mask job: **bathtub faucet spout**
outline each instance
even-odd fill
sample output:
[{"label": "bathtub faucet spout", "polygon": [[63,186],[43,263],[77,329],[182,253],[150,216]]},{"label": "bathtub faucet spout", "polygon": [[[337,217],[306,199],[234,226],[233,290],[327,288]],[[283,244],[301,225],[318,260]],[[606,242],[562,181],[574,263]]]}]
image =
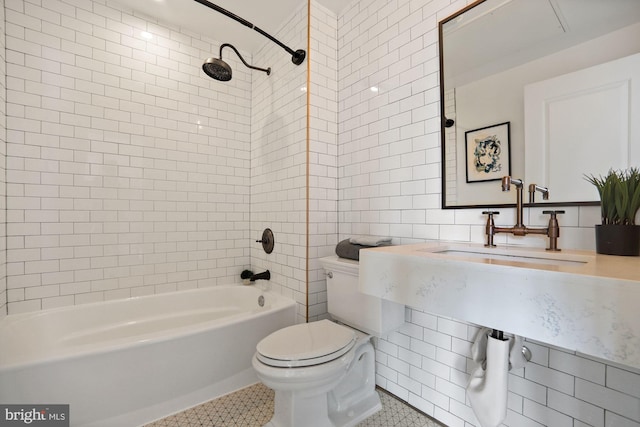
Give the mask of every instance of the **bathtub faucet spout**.
[{"label": "bathtub faucet spout", "polygon": [[270,280],[270,272],[269,270],[265,270],[267,271],[261,273],[255,274],[251,276],[250,281],[253,282],[257,280]]}]

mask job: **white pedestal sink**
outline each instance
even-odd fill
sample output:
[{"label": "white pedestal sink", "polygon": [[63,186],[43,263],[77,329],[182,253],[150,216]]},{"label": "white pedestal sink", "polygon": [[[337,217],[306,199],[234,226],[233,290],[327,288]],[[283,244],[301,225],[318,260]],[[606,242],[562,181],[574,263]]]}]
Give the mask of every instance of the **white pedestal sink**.
[{"label": "white pedestal sink", "polygon": [[424,244],[393,246],[362,250],[360,254],[360,288],[362,292],[437,314],[508,332],[634,367],[640,368],[640,258],[597,255],[592,252],[569,251],[553,252],[535,248],[511,247],[486,248],[481,245],[469,244],[428,243]]}]

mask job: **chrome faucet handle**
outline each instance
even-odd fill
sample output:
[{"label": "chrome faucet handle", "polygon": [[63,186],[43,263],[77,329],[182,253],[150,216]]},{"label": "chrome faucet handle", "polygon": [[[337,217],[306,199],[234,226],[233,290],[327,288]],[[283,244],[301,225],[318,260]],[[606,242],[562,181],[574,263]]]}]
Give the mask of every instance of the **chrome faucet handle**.
[{"label": "chrome faucet handle", "polygon": [[558,238],[560,235],[560,229],[557,217],[558,214],[563,214],[566,212],[563,210],[546,210],[542,213],[551,215],[550,216],[549,222],[547,230],[547,235],[549,238],[549,247],[545,250],[554,251],[558,251],[562,250],[557,247]]}]

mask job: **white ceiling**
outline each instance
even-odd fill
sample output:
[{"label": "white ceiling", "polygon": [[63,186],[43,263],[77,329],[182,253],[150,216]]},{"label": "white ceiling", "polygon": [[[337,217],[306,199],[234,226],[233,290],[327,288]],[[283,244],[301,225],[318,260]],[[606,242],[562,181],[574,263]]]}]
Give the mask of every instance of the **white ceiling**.
[{"label": "white ceiling", "polygon": [[[180,27],[211,38],[217,41],[233,44],[238,50],[253,53],[266,43],[267,39],[254,30],[228,17],[193,0],[112,0],[128,9],[156,18],[160,22]],[[246,20],[267,33],[274,36],[277,30],[300,8],[307,4],[306,0],[211,0],[211,2]],[[345,0],[317,0],[324,6],[338,14],[351,1]],[[306,46],[289,46],[292,50],[302,49],[306,50]],[[287,45],[286,40],[280,40]],[[212,52],[216,57],[218,52]]]},{"label": "white ceiling", "polygon": [[444,76],[447,87],[455,87],[552,53],[600,36],[640,21],[640,0],[550,0],[542,1],[520,0],[487,0],[487,1],[444,24]]}]

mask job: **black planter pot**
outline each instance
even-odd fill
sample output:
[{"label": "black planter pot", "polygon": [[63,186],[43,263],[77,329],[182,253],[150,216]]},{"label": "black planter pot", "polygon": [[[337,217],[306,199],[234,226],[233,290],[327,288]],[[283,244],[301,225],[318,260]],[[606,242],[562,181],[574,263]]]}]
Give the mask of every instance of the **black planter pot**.
[{"label": "black planter pot", "polygon": [[603,224],[595,226],[596,240],[596,252],[600,254],[631,256],[640,256],[640,225],[623,225]]}]

